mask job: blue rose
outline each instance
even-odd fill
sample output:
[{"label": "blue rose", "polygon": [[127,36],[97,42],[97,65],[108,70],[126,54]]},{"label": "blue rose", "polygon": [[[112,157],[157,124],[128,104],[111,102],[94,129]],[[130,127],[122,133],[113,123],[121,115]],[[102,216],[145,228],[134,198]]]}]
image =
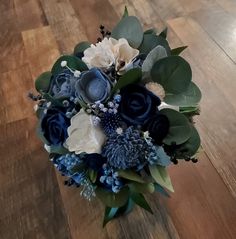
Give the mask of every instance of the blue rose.
[{"label": "blue rose", "polygon": [[161,102],[159,98],[152,93],[143,86],[136,84],[131,84],[121,89],[120,95],[121,93],[121,100],[118,111],[119,111],[120,115],[123,119],[128,125],[139,125],[143,126],[147,120],[153,116],[158,110],[157,106],[159,106]]},{"label": "blue rose", "polygon": [[111,82],[108,76],[98,69],[96,68],[92,68],[91,70],[81,73],[81,75],[79,79],[75,84],[76,96],[84,102],[87,103],[94,103],[98,101],[103,102],[108,99],[109,96],[111,91]]},{"label": "blue rose", "polygon": [[63,108],[52,108],[47,110],[47,112],[43,117],[41,123],[41,128],[44,136],[50,145],[62,145],[67,137],[68,137],[67,130],[70,124],[70,119],[67,118]]},{"label": "blue rose", "polygon": [[53,76],[50,89],[50,93],[52,96],[59,97],[74,97],[75,95],[75,84],[78,79],[74,75],[70,70],[66,69],[62,71],[62,72],[55,76]]}]

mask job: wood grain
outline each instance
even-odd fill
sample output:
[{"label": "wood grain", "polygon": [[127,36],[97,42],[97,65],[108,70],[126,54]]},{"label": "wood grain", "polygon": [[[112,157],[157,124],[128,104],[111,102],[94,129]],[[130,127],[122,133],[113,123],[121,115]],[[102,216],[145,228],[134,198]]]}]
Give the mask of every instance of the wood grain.
[{"label": "wood grain", "polygon": [[[0,4],[0,100],[0,189],[0,238],[7,239],[54,239],[79,239],[124,239],[151,239],[232,239],[236,238],[236,162],[235,158],[236,152],[236,95],[235,39],[236,3],[232,0],[110,0],[49,0],[2,0]],[[171,166],[170,170],[175,190],[170,199],[164,198],[159,195],[146,195],[155,215],[148,214],[137,206],[131,214],[122,217],[108,224],[106,228],[102,229],[103,206],[97,199],[89,203],[82,198],[78,189],[64,186],[64,178],[54,170],[41,143],[36,137],[35,132],[36,119],[33,115],[33,103],[26,100],[27,91],[33,90],[34,80],[39,74],[50,69],[53,63],[61,53],[70,53],[77,42],[88,40],[94,43],[99,35],[99,25],[102,24],[111,29],[121,17],[126,4],[131,15],[139,17],[145,28],[156,27],[160,32],[167,24],[169,28],[168,40],[173,48],[182,45],[190,46],[182,55],[192,64],[193,79],[201,88],[203,95],[200,117],[196,118],[196,126],[201,134],[203,150],[198,164],[182,162],[176,166]]]}]

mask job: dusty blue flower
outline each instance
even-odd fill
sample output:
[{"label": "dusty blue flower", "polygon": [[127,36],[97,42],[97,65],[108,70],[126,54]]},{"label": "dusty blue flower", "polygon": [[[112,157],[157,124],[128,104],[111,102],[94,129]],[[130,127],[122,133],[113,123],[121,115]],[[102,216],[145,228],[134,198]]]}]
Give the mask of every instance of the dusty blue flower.
[{"label": "dusty blue flower", "polygon": [[81,100],[86,103],[92,104],[99,101],[100,102],[104,102],[109,97],[111,89],[111,83],[107,75],[106,75],[100,70],[96,68],[93,68],[88,71],[81,73],[81,75],[79,79],[76,83],[75,88],[76,92],[76,96]]},{"label": "dusty blue flower", "polygon": [[134,167],[138,167],[138,166],[143,164],[143,160],[145,160],[145,147],[146,143],[140,132],[131,126],[122,133],[120,134],[115,133],[115,134],[110,135],[110,136],[104,146],[102,153],[104,157],[107,157],[108,163],[111,166],[118,169],[125,169]]}]

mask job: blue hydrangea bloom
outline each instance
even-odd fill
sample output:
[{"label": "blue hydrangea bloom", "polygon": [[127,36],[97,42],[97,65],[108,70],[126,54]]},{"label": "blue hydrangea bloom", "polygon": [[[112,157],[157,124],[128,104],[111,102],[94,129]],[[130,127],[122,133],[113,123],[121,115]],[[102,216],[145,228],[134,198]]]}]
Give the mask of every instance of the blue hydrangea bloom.
[{"label": "blue hydrangea bloom", "polygon": [[119,134],[116,133],[111,135],[110,136],[107,141],[103,148],[102,152],[103,156],[107,158],[108,162],[109,165],[115,168],[120,169],[125,169],[134,167],[138,167],[138,166],[143,164],[143,160],[145,159],[145,148],[146,142],[139,131],[135,129],[131,126],[131,127],[127,128],[123,133]]}]

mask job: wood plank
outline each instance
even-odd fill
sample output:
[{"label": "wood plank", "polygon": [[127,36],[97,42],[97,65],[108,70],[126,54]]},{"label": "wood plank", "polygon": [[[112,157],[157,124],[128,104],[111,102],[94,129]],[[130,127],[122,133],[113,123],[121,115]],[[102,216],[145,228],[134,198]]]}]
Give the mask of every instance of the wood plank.
[{"label": "wood plank", "polygon": [[193,239],[206,238],[210,239],[231,238],[235,238],[236,232],[235,224],[236,218],[236,213],[235,200],[230,193],[209,160],[205,153],[201,153],[200,162],[196,164],[181,162],[179,165],[170,167],[170,171],[174,185],[175,192],[170,199],[165,202],[168,206],[168,210],[180,235],[180,238]]},{"label": "wood plank", "polygon": [[[222,8],[215,6],[216,7],[205,10],[201,10],[193,13],[191,15],[201,26],[210,36],[225,52],[236,64],[236,40],[234,32],[236,28],[236,18],[223,10]],[[221,23],[216,25],[216,21]]]},{"label": "wood plank", "polygon": [[78,19],[75,12],[70,3],[69,0],[60,0],[62,1],[52,0],[49,1],[45,0],[40,0],[48,22],[49,23],[59,47],[61,53],[66,54],[73,52],[74,47],[78,42],[87,40],[85,33],[84,27]]},{"label": "wood plank", "polygon": [[45,153],[41,150],[41,146],[35,135],[35,118],[29,118],[0,126],[0,156],[1,160],[0,169],[1,195],[0,193],[0,230],[1,238],[7,239],[18,238],[59,238],[63,239],[70,238],[61,200],[58,186],[53,168],[49,165]]},{"label": "wood plank", "polygon": [[[236,152],[235,146],[236,144],[236,139],[234,136],[236,132],[235,123],[236,114],[232,96],[231,94],[229,98],[230,84],[233,89],[234,78],[232,62],[208,37],[201,29],[199,25],[191,19],[187,18],[181,18],[168,21],[169,24],[184,44],[189,45],[188,49],[184,54],[184,55],[192,67],[193,73],[193,80],[199,84],[203,94],[203,99],[201,103],[201,116],[196,120],[198,124],[200,133],[202,137],[202,142],[204,149],[210,158],[213,164],[222,177],[234,196],[236,196],[235,171],[236,173],[235,161],[234,156]],[[224,87],[218,76],[221,75],[225,82]],[[220,66],[211,63],[219,61]],[[223,75],[223,66],[225,67],[224,71],[226,75]],[[199,45],[205,45],[204,49]]]}]

